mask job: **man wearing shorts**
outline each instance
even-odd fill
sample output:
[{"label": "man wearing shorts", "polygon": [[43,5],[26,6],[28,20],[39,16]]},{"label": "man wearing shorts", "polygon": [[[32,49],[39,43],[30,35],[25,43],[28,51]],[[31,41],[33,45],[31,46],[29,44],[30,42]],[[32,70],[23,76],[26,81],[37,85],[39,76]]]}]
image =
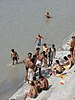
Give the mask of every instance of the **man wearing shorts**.
[{"label": "man wearing shorts", "polygon": [[57,74],[61,74],[63,70],[63,66],[59,63],[59,60],[56,60],[56,64],[55,65],[52,69],[52,73]]},{"label": "man wearing shorts", "polygon": [[17,53],[13,48],[11,51],[11,54],[12,62],[13,66],[16,60],[16,64],[18,64],[18,61],[19,57]]},{"label": "man wearing shorts", "polygon": [[41,45],[41,40],[43,37],[39,34],[38,34],[35,41],[36,45],[36,47],[42,46]]}]

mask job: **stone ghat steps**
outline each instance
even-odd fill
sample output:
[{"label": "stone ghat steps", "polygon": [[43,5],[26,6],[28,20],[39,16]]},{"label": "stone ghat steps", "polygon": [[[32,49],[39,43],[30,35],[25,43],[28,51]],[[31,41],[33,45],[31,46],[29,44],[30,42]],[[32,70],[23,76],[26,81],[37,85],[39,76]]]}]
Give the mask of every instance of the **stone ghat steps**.
[{"label": "stone ghat steps", "polygon": [[[42,68],[42,74],[48,79],[50,86],[49,90],[46,91],[42,91],[39,95],[38,93],[38,97],[36,99],[32,99],[28,97],[27,100],[44,100],[44,98],[48,98],[49,97],[48,94],[50,95],[59,84],[59,81],[62,79],[55,76],[50,76],[48,71],[50,71],[44,68]],[[26,82],[13,96],[8,99],[11,100],[23,100],[24,99],[24,95],[27,90],[28,92],[29,86]],[[56,57],[53,62],[54,64],[55,62],[55,60],[58,59],[61,61],[64,55],[66,55],[70,52],[68,51],[57,51],[56,56]],[[22,82],[22,84],[23,84],[23,83]]]},{"label": "stone ghat steps", "polygon": [[[27,97],[27,100],[72,100],[69,98],[71,98],[73,94],[72,94],[74,89],[75,92],[74,88],[75,86],[75,74],[74,69],[75,71],[75,64],[71,69],[66,71],[67,75],[68,76],[65,76],[63,80],[64,80],[64,84],[60,84],[60,82],[62,79],[58,76],[53,76],[53,75],[48,78],[50,88],[49,86],[49,90],[43,91],[39,94],[38,94],[37,98],[33,99],[29,97]],[[24,100],[24,95],[27,90],[28,92],[28,88],[26,87],[29,87],[28,84],[24,84],[10,99],[8,100]]]},{"label": "stone ghat steps", "polygon": [[[74,86],[75,88],[75,77],[74,79],[75,75],[75,71],[74,73],[75,67],[74,69],[75,65],[69,70],[67,70],[67,74],[68,74],[64,79],[64,83],[65,81],[64,85],[59,84],[59,83],[61,80],[61,78],[56,76],[46,76],[49,82],[50,86],[49,90],[45,91],[42,91],[38,96],[36,99],[27,98],[27,100],[74,100],[70,98],[75,95],[72,95],[74,91],[75,94]],[[55,59],[54,58],[54,63],[57,58],[58,59],[61,61],[63,57],[64,56],[68,54],[69,52],[69,47],[70,46],[66,45],[67,41],[69,41],[71,37],[71,36],[75,35],[75,32],[74,32],[70,34],[63,42],[61,46],[58,46],[58,50],[57,48],[58,51],[56,55],[56,59]],[[29,86],[27,86],[29,85],[25,83],[14,95],[9,98],[9,100],[24,100],[24,95],[26,91],[28,91]],[[46,75],[48,74],[47,72]]]},{"label": "stone ghat steps", "polygon": [[48,99],[45,100],[74,100],[75,98],[75,87],[74,89],[75,85],[75,65],[72,67],[73,68],[67,71],[68,74],[69,75],[64,78],[64,85],[58,84],[56,88],[55,88],[53,92],[51,92],[51,93],[48,98]]}]

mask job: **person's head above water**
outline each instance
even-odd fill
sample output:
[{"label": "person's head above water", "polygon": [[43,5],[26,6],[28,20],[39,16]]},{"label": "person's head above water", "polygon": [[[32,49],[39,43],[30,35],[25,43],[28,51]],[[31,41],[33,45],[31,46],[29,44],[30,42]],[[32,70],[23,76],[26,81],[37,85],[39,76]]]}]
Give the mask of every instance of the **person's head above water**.
[{"label": "person's head above water", "polygon": [[47,12],[47,15],[49,15],[49,12]]}]

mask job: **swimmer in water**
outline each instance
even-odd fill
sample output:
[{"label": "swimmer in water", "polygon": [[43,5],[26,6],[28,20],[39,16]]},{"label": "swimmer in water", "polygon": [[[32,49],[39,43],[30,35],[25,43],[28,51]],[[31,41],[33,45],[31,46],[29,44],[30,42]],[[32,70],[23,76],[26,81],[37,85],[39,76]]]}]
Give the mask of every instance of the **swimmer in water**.
[{"label": "swimmer in water", "polygon": [[49,13],[48,11],[45,16],[47,17],[45,18],[52,18]]}]

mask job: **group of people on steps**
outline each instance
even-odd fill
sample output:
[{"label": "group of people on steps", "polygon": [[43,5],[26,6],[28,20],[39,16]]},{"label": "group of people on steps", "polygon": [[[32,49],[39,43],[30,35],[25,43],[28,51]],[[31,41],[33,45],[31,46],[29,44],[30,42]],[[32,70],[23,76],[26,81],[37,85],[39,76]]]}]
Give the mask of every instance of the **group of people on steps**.
[{"label": "group of people on steps", "polygon": [[[48,79],[47,81],[46,77],[42,76],[41,68],[43,67],[48,68],[46,67],[52,66],[51,69],[50,70],[51,73],[49,74],[55,74],[53,75],[60,74],[65,70],[65,66],[69,66],[67,67],[70,68],[75,64],[75,36],[73,36],[71,37],[71,41],[68,43],[66,44],[70,46],[70,51],[69,49],[70,53],[66,56],[64,56],[64,62],[61,64],[59,60],[55,60],[57,61],[55,63],[53,67],[52,64],[53,64],[53,59],[55,58],[56,54],[56,49],[54,44],[52,44],[52,47],[48,48],[46,43],[45,43],[42,45],[41,42],[41,41],[43,38],[39,33],[36,37],[35,44],[36,42],[36,49],[34,53],[32,54],[30,51],[27,55],[23,61],[25,65],[26,73],[25,78],[25,82],[27,82],[31,85],[30,86],[29,92],[26,92],[24,98],[24,100],[26,100],[27,96],[32,97],[30,98],[34,98],[38,96],[38,92],[39,93],[43,90],[47,90],[49,86]],[[17,53],[13,48],[11,51],[12,64],[14,65],[16,61],[16,64],[18,64],[18,61],[19,57]],[[36,74],[37,70],[39,73],[39,77],[37,80],[37,72]],[[40,46],[42,46],[42,50],[42,52],[40,52]]]}]

